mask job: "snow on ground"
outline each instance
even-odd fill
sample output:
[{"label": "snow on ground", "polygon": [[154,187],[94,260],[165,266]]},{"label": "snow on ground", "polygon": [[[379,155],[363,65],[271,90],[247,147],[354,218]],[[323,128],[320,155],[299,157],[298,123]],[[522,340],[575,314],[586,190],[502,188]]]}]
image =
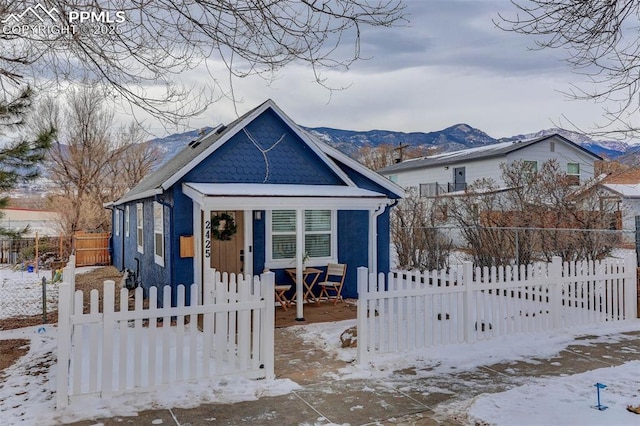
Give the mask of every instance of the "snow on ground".
[{"label": "snow on ground", "polygon": [[[47,299],[47,311],[50,312],[57,309],[58,291],[58,284],[51,284],[51,270],[41,270],[37,273],[20,270],[16,270],[11,266],[0,267],[0,319],[4,319],[19,316],[26,316],[42,314],[42,277],[47,279],[46,291]],[[85,273],[101,267],[80,267],[75,269],[76,274]]]},{"label": "snow on ground", "polygon": [[[484,384],[476,384],[478,397],[468,401],[460,401],[439,407],[437,412],[443,416],[453,416],[466,413],[471,424],[512,425],[541,425],[545,424],[568,425],[640,425],[640,416],[626,411],[626,405],[640,406],[640,385],[637,378],[640,367],[639,360],[626,363],[620,366],[594,370],[580,374],[548,378],[523,378],[524,384],[505,392],[492,394],[483,392]],[[640,330],[640,319],[618,324],[579,328],[568,331],[513,336],[468,344],[460,344],[424,349],[407,354],[387,354],[376,356],[376,360],[364,367],[355,364],[342,369],[336,379],[381,379],[401,386],[403,381],[407,382],[450,372],[468,370],[481,366],[502,362],[528,360],[532,358],[547,358],[557,354],[570,345],[589,345],[595,343],[625,341],[628,337],[619,333]],[[356,349],[341,349],[339,336],[346,329],[356,324],[354,320],[340,322],[298,326],[294,332],[303,338],[306,343],[313,344],[345,361],[355,360],[357,356]],[[597,403],[595,382],[607,385],[601,392],[601,403],[610,407],[602,412],[593,408]],[[411,367],[415,374],[403,377],[395,373]],[[473,386],[468,380],[464,386]]]},{"label": "snow on ground", "polygon": [[[300,387],[290,380],[257,381],[238,378],[221,378],[203,382],[172,385],[170,390],[141,394],[117,396],[108,400],[86,397],[78,404],[59,412],[55,411],[56,359],[56,326],[43,325],[15,330],[0,331],[0,339],[26,339],[30,341],[30,351],[0,377],[0,425],[46,424],[120,415],[133,415],[141,410],[175,407],[192,407],[206,402],[229,403],[252,400],[265,396],[286,394]],[[477,386],[477,397],[467,401],[461,401],[438,407],[439,413],[447,416],[466,412],[470,421],[499,425],[528,424],[594,424],[638,425],[640,416],[625,411],[626,404],[640,405],[640,386],[636,379],[640,366],[640,359],[617,367],[595,370],[576,375],[547,378],[522,378],[519,386],[505,392],[492,394],[484,393],[483,385],[465,382],[465,386]],[[339,337],[342,332],[355,324],[355,320],[294,326],[290,330],[334,357],[352,363],[335,374],[334,379],[382,379],[396,385],[408,384],[456,369],[460,371],[501,362],[551,357],[572,344],[588,345],[597,342],[617,342],[628,338],[620,333],[640,330],[640,320],[544,334],[513,336],[469,344],[451,345],[425,349],[407,354],[387,354],[379,356],[366,366],[358,366],[354,361],[357,356],[356,349],[341,349]],[[18,288],[25,289],[42,278],[19,272],[0,269],[0,300]],[[608,386],[602,391],[603,403],[610,408],[601,412],[590,407],[596,404],[594,386],[597,381]],[[24,296],[20,303],[40,309],[40,293],[34,291],[32,297]],[[414,369],[415,375],[395,374],[406,369]],[[575,339],[587,335],[595,337]],[[87,271],[78,267],[78,273]]]},{"label": "snow on ground", "polygon": [[56,369],[55,358],[57,330],[54,326],[44,325],[0,332],[0,339],[26,339],[31,341],[29,353],[5,371],[5,379],[0,378],[0,422],[3,426],[33,424],[67,423],[90,418],[135,415],[139,411],[174,407],[191,408],[207,402],[228,403],[255,400],[261,397],[285,394],[299,388],[297,384],[287,379],[271,380],[252,380],[241,378],[228,377],[201,381],[197,383],[172,384],[171,387],[153,392],[120,395],[106,400],[91,396],[84,396],[78,403],[57,412],[55,396],[56,378]]}]

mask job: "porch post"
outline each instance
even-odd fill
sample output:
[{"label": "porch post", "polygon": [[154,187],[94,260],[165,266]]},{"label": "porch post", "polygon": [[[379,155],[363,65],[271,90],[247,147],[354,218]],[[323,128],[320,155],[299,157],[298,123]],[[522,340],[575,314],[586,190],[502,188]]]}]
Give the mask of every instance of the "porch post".
[{"label": "porch post", "polygon": [[304,267],[303,262],[304,238],[304,210],[297,208],[296,211],[296,302],[296,321],[304,321],[303,308],[304,299],[303,270]]}]

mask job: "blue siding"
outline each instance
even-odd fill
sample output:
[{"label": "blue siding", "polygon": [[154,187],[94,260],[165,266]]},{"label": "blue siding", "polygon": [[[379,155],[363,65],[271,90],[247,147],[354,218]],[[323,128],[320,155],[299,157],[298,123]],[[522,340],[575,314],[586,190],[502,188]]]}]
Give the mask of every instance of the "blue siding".
[{"label": "blue siding", "polygon": [[[246,128],[251,140],[244,131],[240,131],[208,158],[203,161],[186,175],[181,181],[185,182],[230,183],[261,183],[294,184],[342,185],[340,178],[281,120],[269,109],[249,124]],[[254,142],[263,150],[272,149],[266,154],[266,158]]]},{"label": "blue siding", "polygon": [[338,211],[338,262],[347,264],[347,273],[343,290],[343,297],[353,298],[357,297],[357,268],[361,266],[367,266],[368,262],[368,241],[369,215],[368,211]]}]

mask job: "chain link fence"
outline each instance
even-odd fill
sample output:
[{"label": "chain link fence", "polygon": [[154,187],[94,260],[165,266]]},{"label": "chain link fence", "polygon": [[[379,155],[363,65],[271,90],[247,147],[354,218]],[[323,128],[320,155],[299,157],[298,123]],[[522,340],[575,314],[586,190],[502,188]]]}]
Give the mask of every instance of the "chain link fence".
[{"label": "chain link fence", "polygon": [[72,249],[72,237],[50,237],[0,238],[0,320],[38,316],[42,316],[42,322],[46,322],[46,312],[54,312],[57,308],[58,292],[58,284],[62,277],[62,268],[68,259]]}]

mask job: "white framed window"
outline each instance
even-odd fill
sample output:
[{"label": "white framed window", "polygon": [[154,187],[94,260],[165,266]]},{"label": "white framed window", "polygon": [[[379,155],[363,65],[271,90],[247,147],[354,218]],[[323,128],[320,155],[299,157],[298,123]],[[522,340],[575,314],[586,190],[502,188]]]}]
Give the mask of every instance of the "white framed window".
[{"label": "white framed window", "polygon": [[144,210],[142,203],[136,203],[136,228],[137,234],[136,233],[137,248],[138,253],[144,253]]},{"label": "white framed window", "polygon": [[124,229],[125,237],[129,238],[130,234],[130,209],[128,204],[126,207],[125,205],[124,222]]},{"label": "white framed window", "polygon": [[567,163],[567,175],[569,179],[569,184],[572,185],[579,185],[580,183],[580,164],[578,163]]},{"label": "white framed window", "polygon": [[[336,261],[337,246],[336,229],[337,215],[335,210],[305,210],[304,215],[304,225],[303,229],[304,253],[306,259],[305,266],[322,266],[331,261]],[[274,210],[267,213],[267,263],[269,267],[294,267],[296,252],[296,210]]]},{"label": "white framed window", "polygon": [[153,224],[154,232],[154,259],[155,263],[161,266],[164,266],[164,208],[160,203],[154,202],[153,206],[154,218]]},{"label": "white framed window", "polygon": [[121,217],[122,211],[116,208],[115,209],[115,215],[114,232],[115,236],[119,236],[120,234],[121,221]]}]

